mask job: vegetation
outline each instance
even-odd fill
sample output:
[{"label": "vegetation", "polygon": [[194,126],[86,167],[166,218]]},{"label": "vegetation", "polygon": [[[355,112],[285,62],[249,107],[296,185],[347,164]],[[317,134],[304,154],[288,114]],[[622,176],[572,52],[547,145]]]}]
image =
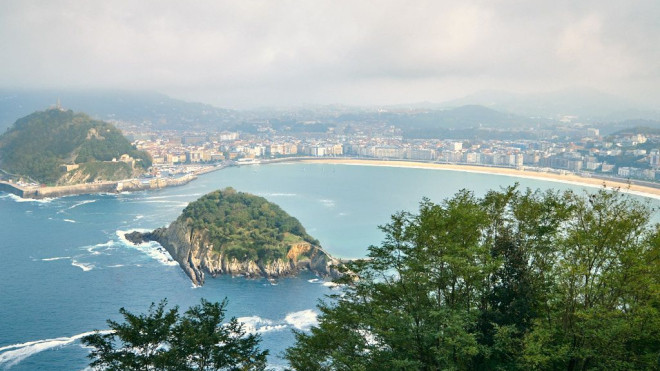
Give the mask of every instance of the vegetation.
[{"label": "vegetation", "polygon": [[153,302],[147,314],[134,315],[121,307],[120,312],[124,318],[124,323],[107,320],[111,331],[105,334],[97,332],[82,339],[82,343],[93,348],[89,356],[92,361],[89,366],[106,370],[174,370],[178,371],[197,370],[264,370],[268,351],[261,351],[258,346],[261,338],[257,335],[247,335],[239,322],[234,318],[223,324],[227,301],[212,303],[202,299],[200,304],[189,308],[183,315],[179,315],[177,306],[167,311],[165,299],[156,306]]},{"label": "vegetation", "polygon": [[145,169],[151,166],[151,157],[145,152],[136,150],[117,128],[108,123],[94,120],[83,114],[53,109],[34,113],[19,120],[0,137],[0,163],[3,169],[11,173],[26,176],[44,183],[56,183],[65,173],[59,166],[63,164],[80,164],[101,161],[110,161],[114,158],[119,159],[121,155],[127,154],[138,160],[135,166]]},{"label": "vegetation", "polygon": [[230,258],[235,258],[239,260],[253,260],[259,262],[269,262],[279,259],[285,260],[290,247],[293,243],[302,242],[308,242],[317,246],[319,242],[307,234],[304,228],[297,219],[289,215],[278,206],[261,197],[235,191],[232,187],[210,193],[191,203],[184,209],[180,218],[190,225],[193,231],[200,231],[205,234],[215,250],[224,253]]},{"label": "vegetation", "polygon": [[351,262],[346,266],[361,278],[353,284],[346,277],[347,289],[320,305],[319,325],[307,332],[296,332],[296,344],[286,351],[286,357],[295,370],[567,370],[607,369],[611,370],[660,369],[660,227],[649,222],[649,208],[616,192],[601,191],[585,197],[574,193],[520,191],[513,187],[499,191],[490,191],[482,199],[465,190],[439,204],[423,199],[418,214],[399,212],[382,229],[386,236],[382,245],[369,247],[368,259]]}]

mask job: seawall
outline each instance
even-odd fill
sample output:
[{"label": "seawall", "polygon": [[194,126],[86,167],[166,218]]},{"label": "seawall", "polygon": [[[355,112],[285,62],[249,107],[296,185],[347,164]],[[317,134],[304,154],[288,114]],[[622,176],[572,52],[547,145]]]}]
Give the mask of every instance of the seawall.
[{"label": "seawall", "polygon": [[63,186],[45,187],[23,187],[7,182],[0,182],[0,191],[14,194],[23,198],[39,199],[48,198],[55,198],[65,196],[82,194],[111,193],[127,192],[158,189],[173,186],[184,185],[197,178],[195,175],[188,175],[178,178],[158,178],[150,179],[147,183],[136,179],[120,181],[89,183]]},{"label": "seawall", "polygon": [[20,197],[23,197],[24,193],[24,189],[12,183],[9,183],[4,181],[0,181],[0,192],[4,192],[9,193],[16,195]]}]

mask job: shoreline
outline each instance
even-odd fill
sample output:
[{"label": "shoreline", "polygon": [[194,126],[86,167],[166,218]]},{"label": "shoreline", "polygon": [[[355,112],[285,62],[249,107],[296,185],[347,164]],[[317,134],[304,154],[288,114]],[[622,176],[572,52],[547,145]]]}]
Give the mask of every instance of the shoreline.
[{"label": "shoreline", "polygon": [[[599,176],[587,177],[557,169],[550,169],[557,172],[546,171],[536,168],[524,167],[520,169],[513,168],[478,165],[441,163],[392,159],[393,160],[342,157],[336,158],[294,157],[265,159],[255,163],[236,164],[232,166],[244,166],[294,163],[327,164],[358,166],[390,167],[462,172],[505,176],[562,183],[594,188],[606,188],[610,190],[618,189],[625,193],[656,199],[660,199],[660,182],[654,186],[639,184],[645,182],[632,180],[628,182],[624,179],[612,178]],[[161,189],[168,187],[184,185],[196,179],[201,175],[225,169],[228,165],[204,167],[194,172],[178,178],[152,178],[146,183],[136,179],[71,185],[67,186],[35,187],[24,187],[4,181],[0,181],[0,192],[4,191],[28,199],[34,199],[55,198],[74,195],[129,192]]]},{"label": "shoreline", "polygon": [[614,180],[597,177],[585,177],[570,173],[557,173],[500,167],[493,167],[477,165],[435,163],[400,160],[360,159],[343,158],[325,159],[312,159],[307,158],[290,161],[295,162],[325,164],[337,164],[359,166],[396,167],[448,171],[454,171],[505,176],[563,183],[596,188],[619,189],[623,192],[651,198],[660,199],[660,188],[656,188],[639,184],[627,183],[623,180]]},{"label": "shoreline", "polygon": [[191,174],[176,178],[157,178],[149,179],[145,182],[139,179],[129,179],[117,181],[111,181],[60,186],[22,186],[17,184],[4,181],[0,181],[0,190],[17,196],[26,199],[46,199],[85,194],[117,193],[160,189],[168,187],[184,185],[196,179],[198,174]]}]

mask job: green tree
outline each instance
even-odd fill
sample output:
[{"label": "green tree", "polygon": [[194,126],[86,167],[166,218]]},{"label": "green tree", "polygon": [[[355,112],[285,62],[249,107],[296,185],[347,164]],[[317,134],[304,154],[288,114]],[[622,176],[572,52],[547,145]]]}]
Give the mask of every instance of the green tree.
[{"label": "green tree", "polygon": [[360,278],[355,283],[346,275],[341,282],[347,285],[343,292],[320,304],[319,325],[308,332],[295,331],[296,343],[286,351],[286,357],[295,370],[516,370],[659,369],[660,362],[660,227],[649,224],[650,209],[619,192],[600,191],[588,196],[567,192],[522,192],[514,186],[478,198],[464,190],[439,204],[423,199],[418,214],[399,212],[382,228],[386,237],[380,246],[370,246],[367,259],[352,262],[346,266]]},{"label": "green tree", "polygon": [[152,303],[147,314],[135,315],[121,307],[120,312],[124,318],[124,323],[107,320],[111,332],[105,333],[97,332],[82,339],[83,344],[94,347],[89,356],[92,360],[91,367],[107,370],[265,370],[267,352],[259,349],[260,336],[251,334],[247,335],[239,322],[234,318],[224,324],[227,301],[220,303],[212,303],[202,299],[199,305],[191,307],[180,317],[177,306],[166,311],[166,300],[161,301],[158,305]]}]

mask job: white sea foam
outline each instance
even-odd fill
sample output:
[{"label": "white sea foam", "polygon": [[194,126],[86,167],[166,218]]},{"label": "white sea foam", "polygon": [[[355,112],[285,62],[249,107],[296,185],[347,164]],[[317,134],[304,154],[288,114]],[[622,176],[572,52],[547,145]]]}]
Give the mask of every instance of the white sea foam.
[{"label": "white sea foam", "polygon": [[119,230],[115,232],[119,239],[125,246],[136,249],[144,253],[164,265],[169,266],[176,266],[178,264],[164,248],[158,243],[153,241],[140,243],[141,244],[135,244],[127,240],[125,236],[126,233],[135,232],[148,232],[151,230],[145,229],[132,229],[134,230],[125,231]]},{"label": "white sea foam", "polygon": [[176,207],[186,207],[188,204],[188,202],[184,202],[172,200],[143,200],[139,202],[142,203],[149,203],[166,204],[170,204]]},{"label": "white sea foam", "polygon": [[[1,347],[0,348],[0,365],[4,366],[5,369],[12,367],[27,358],[33,355],[52,348],[64,346],[72,343],[84,337],[95,333],[95,331],[91,331],[68,337],[62,337],[33,341]],[[107,334],[111,332],[109,329],[105,331],[100,331],[101,334]]]},{"label": "white sea foam", "polygon": [[87,251],[93,255],[99,255],[102,253],[96,250],[103,247],[108,248],[112,247],[115,245],[115,241],[109,240],[108,242],[96,244],[96,245],[89,246],[85,246],[81,248]]},{"label": "white sea foam", "polygon": [[335,201],[327,199],[322,199],[318,201],[320,202],[325,206],[331,208],[335,206]]},{"label": "white sea foam", "polygon": [[86,272],[91,270],[95,267],[93,264],[85,263],[78,262],[77,260],[73,259],[71,265],[74,266],[81,268],[82,270]]},{"label": "white sea foam", "polygon": [[42,261],[54,261],[68,259],[72,258],[68,256],[67,256],[65,257],[60,257],[44,258],[40,260]]},{"label": "white sea foam", "polygon": [[311,283],[319,283],[320,281],[320,279],[316,278],[312,279],[309,279],[308,282]]},{"label": "white sea foam", "polygon": [[122,264],[118,264],[114,265],[108,266],[108,268],[115,268],[124,267],[124,265]]},{"label": "white sea foam", "polygon": [[302,330],[318,324],[317,317],[317,313],[310,309],[305,310],[291,313],[289,313],[285,318],[285,322],[297,329]]},{"label": "white sea foam", "polygon": [[294,197],[298,195],[294,193],[273,193],[261,192],[263,193],[258,193],[259,196],[266,197]]},{"label": "white sea foam", "polygon": [[67,210],[70,210],[83,205],[96,202],[98,200],[94,199],[90,199],[92,200],[85,200],[75,204],[67,208]]},{"label": "white sea foam", "polygon": [[144,215],[137,215],[134,217],[134,221],[140,220],[140,219],[144,218]]},{"label": "white sea foam", "polygon": [[71,223],[76,223],[76,221],[71,219],[63,219],[63,221]]},{"label": "white sea foam", "polygon": [[256,316],[251,316],[247,317],[240,317],[236,319],[243,324],[243,328],[247,334],[252,334],[262,333],[281,330],[287,327],[285,324],[274,324],[273,321]]},{"label": "white sea foam", "polygon": [[53,202],[54,198],[34,199],[27,198],[23,198],[19,196],[13,194],[9,194],[10,199],[11,198],[16,202],[27,202],[44,203],[48,203]]}]

